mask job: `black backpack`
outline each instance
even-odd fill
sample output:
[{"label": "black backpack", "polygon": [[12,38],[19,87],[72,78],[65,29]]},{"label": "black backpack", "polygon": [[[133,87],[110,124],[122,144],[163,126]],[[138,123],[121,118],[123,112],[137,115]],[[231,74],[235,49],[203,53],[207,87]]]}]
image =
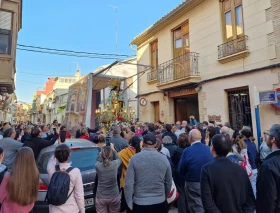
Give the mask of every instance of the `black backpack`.
[{"label": "black backpack", "polygon": [[56,165],[56,171],[52,176],[51,180],[49,184],[48,191],[46,197],[46,201],[49,202],[47,203],[52,205],[59,206],[65,204],[68,199],[71,195],[73,193],[74,189],[72,191],[68,196],[70,185],[70,178],[69,173],[73,168],[74,167],[70,167],[65,171],[61,171],[59,165]]}]

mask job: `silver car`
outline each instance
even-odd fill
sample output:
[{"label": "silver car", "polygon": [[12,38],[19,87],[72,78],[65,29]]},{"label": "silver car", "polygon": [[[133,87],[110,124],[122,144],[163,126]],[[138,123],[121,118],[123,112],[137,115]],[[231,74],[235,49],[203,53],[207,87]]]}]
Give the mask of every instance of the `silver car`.
[{"label": "silver car", "polygon": [[[94,201],[94,195],[93,190],[94,190],[96,174],[95,166],[96,159],[100,151],[100,148],[92,142],[84,139],[67,139],[66,143],[71,150],[70,161],[72,162],[72,166],[80,169],[82,176],[84,187],[85,201],[85,205],[87,212],[93,212],[95,208]],[[40,175],[40,183],[38,200],[35,204],[33,211],[33,213],[41,213],[48,212],[48,206],[47,202],[45,202],[49,181],[48,182],[47,165],[49,160],[54,153],[55,149],[58,145],[56,142],[55,144],[49,147],[44,148],[40,153],[37,159],[37,164]]]}]

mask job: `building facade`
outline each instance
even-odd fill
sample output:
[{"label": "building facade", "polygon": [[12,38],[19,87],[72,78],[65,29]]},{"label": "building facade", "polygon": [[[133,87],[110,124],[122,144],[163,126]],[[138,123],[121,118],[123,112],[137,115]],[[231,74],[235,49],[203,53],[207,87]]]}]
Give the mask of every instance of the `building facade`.
[{"label": "building facade", "polygon": [[27,103],[18,101],[18,102],[14,104],[16,108],[15,112],[13,116],[11,124],[12,123],[16,123],[27,122],[31,120],[30,115],[28,113],[31,108],[31,105]]},{"label": "building facade", "polygon": [[[256,133],[254,98],[254,86],[260,91],[276,89],[280,86],[279,82],[280,74],[280,1],[274,0],[186,0],[139,35],[132,40],[131,45],[137,45],[137,63],[152,66],[150,70],[138,67],[139,79],[138,91],[140,120],[153,122],[160,120],[169,123],[174,123],[178,120],[189,120],[190,115],[194,115],[198,121],[215,120],[219,123],[229,121],[233,128],[240,128],[245,125],[252,127]],[[261,126],[263,130],[267,129],[274,123],[279,123],[280,111],[270,105],[260,105]]]},{"label": "building facade", "polygon": [[42,106],[42,122],[46,124],[52,123],[54,119],[59,121],[57,122],[64,123],[65,115],[65,111],[67,103],[68,93],[69,87],[76,82],[82,77],[79,70],[77,70],[74,76],[59,76],[55,78],[54,77],[54,82],[53,86],[43,101]]},{"label": "building facade", "polygon": [[2,0],[0,3],[0,71],[1,69],[0,76],[0,93],[8,93],[10,94],[14,92],[15,88],[16,58],[16,52],[18,33],[22,26],[22,0],[15,0],[11,1],[7,0]]}]

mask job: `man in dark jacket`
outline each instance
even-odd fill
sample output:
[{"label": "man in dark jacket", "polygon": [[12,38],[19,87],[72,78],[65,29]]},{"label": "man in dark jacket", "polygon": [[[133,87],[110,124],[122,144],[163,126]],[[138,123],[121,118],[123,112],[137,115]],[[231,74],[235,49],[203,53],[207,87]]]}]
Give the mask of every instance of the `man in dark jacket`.
[{"label": "man in dark jacket", "polygon": [[165,125],[166,131],[162,136],[163,139],[165,136],[170,136],[172,140],[172,143],[175,145],[177,141],[177,136],[170,130],[172,130],[172,126],[169,124],[167,124]]},{"label": "man in dark jacket", "polygon": [[269,136],[266,142],[268,146],[272,149],[272,153],[267,156],[264,161],[259,171],[259,174],[257,180],[257,213],[280,213],[280,185],[279,187],[280,179],[280,124],[276,124],[271,127],[268,136]]},{"label": "man in dark jacket", "polygon": [[206,135],[203,130],[203,124],[201,123],[197,123],[195,126],[195,128],[199,130],[201,134],[201,143],[205,144],[205,141]]},{"label": "man in dark jacket", "polygon": [[152,123],[148,123],[147,126],[147,131],[145,131],[142,133],[142,137],[143,136],[147,134],[150,133],[154,135],[158,135],[157,134],[155,131],[155,125]]},{"label": "man in dark jacket", "polygon": [[31,138],[31,128],[32,130],[31,126],[26,126],[24,130],[24,134],[21,138],[21,142],[24,143],[27,139]]},{"label": "man in dark jacket", "polygon": [[220,212],[227,213],[237,212],[254,213],[256,205],[255,203],[255,199],[250,181],[247,174],[243,168],[237,164],[232,162],[226,158],[231,149],[231,145],[230,138],[221,134],[213,136],[212,141],[211,152],[215,159],[215,160],[207,164],[202,167],[201,176],[201,191],[203,192],[201,195],[204,208],[206,213],[216,213]]},{"label": "man in dark jacket", "polygon": [[174,166],[172,169],[172,175],[177,189],[179,193],[179,197],[177,201],[178,211],[178,213],[185,213],[189,212],[188,209],[187,201],[186,200],[185,187],[185,183],[184,176],[181,175],[178,170],[178,166],[182,155],[185,148],[189,147],[190,145],[188,140],[188,136],[185,134],[180,134],[177,141],[178,147],[174,152],[172,157],[171,158]]},{"label": "man in dark jacket", "polygon": [[54,144],[58,138],[58,136],[57,132],[54,132],[54,134],[52,134],[45,139],[43,139],[41,138],[42,132],[41,128],[37,127],[33,129],[31,133],[31,138],[26,140],[24,144],[22,145],[25,146],[29,147],[33,150],[35,159],[36,160],[41,150],[46,147],[50,146]]}]

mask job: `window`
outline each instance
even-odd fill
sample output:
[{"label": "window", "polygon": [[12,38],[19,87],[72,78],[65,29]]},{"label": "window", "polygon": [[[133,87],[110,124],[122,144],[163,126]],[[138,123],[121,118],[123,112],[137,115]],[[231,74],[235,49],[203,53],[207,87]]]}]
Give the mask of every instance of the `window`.
[{"label": "window", "polygon": [[223,3],[223,8],[224,24],[225,40],[228,41],[239,38],[239,37],[244,35],[243,18],[242,4],[242,0],[224,0]]},{"label": "window", "polygon": [[60,81],[62,83],[64,83],[64,78],[60,78],[59,82]]},{"label": "window", "polygon": [[174,52],[174,58],[176,58],[180,56],[190,52],[189,34],[189,23],[184,23],[183,25],[173,31],[174,47],[173,54]]},{"label": "window", "polygon": [[229,116],[229,120],[233,129],[240,129],[244,126],[248,126],[252,127],[251,107],[250,102],[249,88],[245,88],[243,89],[239,89],[228,91],[227,90],[228,96],[228,102]]},{"label": "window", "polygon": [[151,70],[157,70],[158,64],[158,41],[155,41],[151,43],[151,66],[153,66],[153,69]]},{"label": "window", "polygon": [[[70,161],[72,162],[72,166],[75,167],[79,168],[82,171],[93,169],[95,164],[95,160],[97,157],[99,153],[99,149],[97,148],[83,148],[85,149],[71,150]],[[38,169],[41,175],[42,174],[47,174],[47,165],[49,160],[53,154],[53,152],[46,152],[44,153],[38,157]]]},{"label": "window", "polygon": [[65,82],[66,83],[68,83],[68,79],[66,77]]},{"label": "window", "polygon": [[10,55],[11,53],[11,41],[12,30],[11,32],[12,26],[12,14],[11,12],[3,11],[0,10],[0,54],[6,54]]}]

